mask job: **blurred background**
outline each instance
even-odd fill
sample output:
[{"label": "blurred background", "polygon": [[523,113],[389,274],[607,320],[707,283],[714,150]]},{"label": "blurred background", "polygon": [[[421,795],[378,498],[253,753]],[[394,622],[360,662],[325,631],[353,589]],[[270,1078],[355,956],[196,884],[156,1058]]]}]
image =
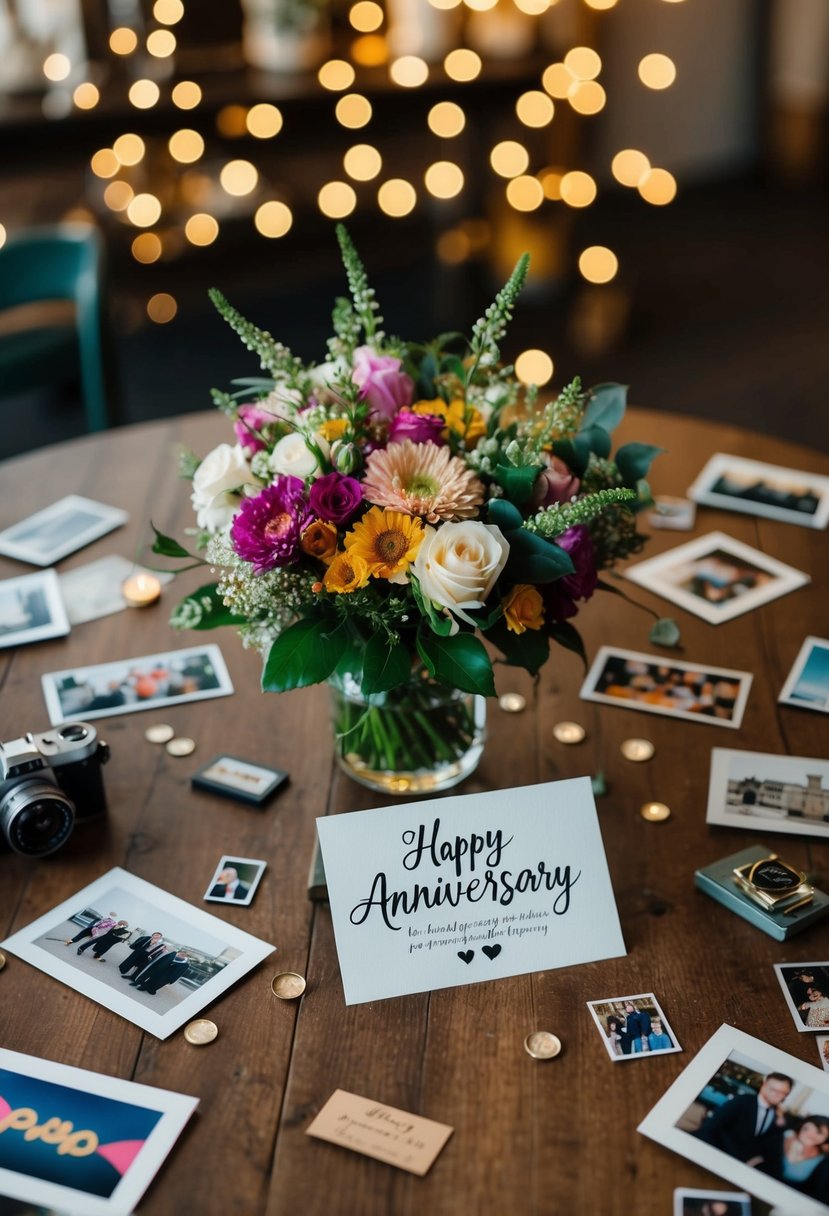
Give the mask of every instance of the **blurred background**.
[{"label": "blurred background", "polygon": [[[634,404],[725,420],[828,450],[829,240],[826,205],[826,109],[829,86],[829,2],[819,0],[214,0],[0,0],[0,391],[5,408],[0,455],[6,456],[98,427],[209,408],[209,390],[260,369],[211,309],[206,288],[216,284],[241,311],[306,359],[324,359],[333,299],[346,291],[333,225],[344,220],[370,272],[389,331],[417,341],[447,330],[469,330],[524,249],[532,253],[531,275],[503,352],[523,379],[555,389],[578,373],[588,384],[614,378],[629,383]],[[79,358],[102,365],[97,387],[74,374]],[[63,224],[93,226],[67,230],[74,244],[54,240]],[[74,315],[86,329],[87,350],[71,328]]]}]

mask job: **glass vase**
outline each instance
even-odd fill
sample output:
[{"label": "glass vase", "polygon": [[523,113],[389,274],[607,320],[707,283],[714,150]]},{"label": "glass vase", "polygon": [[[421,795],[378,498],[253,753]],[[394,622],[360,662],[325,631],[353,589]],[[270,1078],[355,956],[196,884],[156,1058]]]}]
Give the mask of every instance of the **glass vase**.
[{"label": "glass vase", "polygon": [[363,786],[391,795],[425,796],[457,785],[475,770],[482,754],[485,740],[486,699],[425,678],[416,679],[389,692],[366,697],[357,679],[347,674],[329,679],[336,758],[344,773]]}]

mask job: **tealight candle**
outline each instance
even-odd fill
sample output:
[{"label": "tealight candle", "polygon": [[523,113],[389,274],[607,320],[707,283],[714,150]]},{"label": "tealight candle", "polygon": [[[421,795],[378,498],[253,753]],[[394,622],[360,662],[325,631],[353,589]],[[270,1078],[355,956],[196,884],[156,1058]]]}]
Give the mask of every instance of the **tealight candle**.
[{"label": "tealight candle", "polygon": [[123,596],[129,606],[136,607],[144,607],[152,605],[160,599],[161,593],[161,582],[151,574],[143,573],[134,574],[124,581],[121,588]]}]

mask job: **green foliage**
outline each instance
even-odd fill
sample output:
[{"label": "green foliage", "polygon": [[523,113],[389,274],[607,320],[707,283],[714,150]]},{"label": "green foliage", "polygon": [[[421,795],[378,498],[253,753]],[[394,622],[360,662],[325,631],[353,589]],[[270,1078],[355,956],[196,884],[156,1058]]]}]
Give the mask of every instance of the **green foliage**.
[{"label": "green foliage", "polygon": [[268,692],[281,692],[322,682],[332,674],[345,652],[348,638],[346,625],[338,625],[330,617],[309,616],[300,620],[281,633],[270,649],[262,675],[262,690]]},{"label": "green foliage", "polygon": [[588,523],[610,506],[635,501],[636,495],[633,490],[624,488],[608,488],[586,495],[575,502],[555,504],[540,511],[533,517],[524,522],[524,528],[532,533],[537,533],[549,539],[554,539],[575,525]]},{"label": "green foliage", "polygon": [[303,376],[302,362],[294,356],[286,346],[276,340],[266,331],[261,330],[242,316],[217,289],[211,288],[208,293],[209,297],[219,313],[228,324],[239,336],[246,348],[258,356],[262,368],[276,378],[286,377],[292,380],[297,380]]},{"label": "green foliage", "polygon": [[363,329],[367,341],[380,336],[383,319],[380,314],[374,291],[369,285],[365,269],[357,251],[344,225],[337,224],[336,232],[353,302],[353,306],[356,317]]},{"label": "green foliage", "polygon": [[333,358],[344,357],[350,359],[359,342],[360,324],[350,300],[340,296],[336,301],[332,314],[332,326],[334,330],[334,335],[328,342],[329,351]]},{"label": "green foliage", "polygon": [[382,635],[374,634],[366,644],[363,657],[361,688],[364,694],[371,695],[386,692],[406,682],[411,676],[411,656],[407,645],[399,641],[391,643]]},{"label": "green foliage", "polygon": [[626,409],[628,386],[616,383],[605,383],[590,388],[588,401],[583,415],[582,430],[595,425],[603,427],[608,433],[612,433],[622,420]]},{"label": "green foliage", "polygon": [[527,630],[519,635],[508,629],[506,622],[502,617],[487,633],[487,639],[493,642],[503,654],[506,664],[526,669],[534,677],[548,659],[550,647],[549,639],[543,630]]},{"label": "green foliage", "polygon": [[171,618],[171,624],[178,629],[207,630],[223,626],[245,624],[247,618],[236,615],[227,608],[214,583],[203,586],[183,599],[174,612]]},{"label": "green foliage", "polygon": [[519,510],[511,503],[503,499],[496,499],[489,502],[489,522],[497,525],[509,543],[510,549],[504,574],[505,579],[512,583],[547,583],[573,572],[574,566],[568,553],[553,542],[526,529],[526,524]]},{"label": "green foliage", "polygon": [[472,329],[471,348],[475,360],[467,382],[471,382],[475,371],[481,362],[496,363],[500,357],[500,343],[505,335],[508,325],[512,318],[514,307],[527,275],[529,267],[529,255],[525,253],[520,257],[504,287],[497,294],[494,301],[487,309],[483,317],[476,322]]},{"label": "green foliage", "polygon": [[666,449],[653,445],[633,442],[625,445],[616,452],[615,461],[623,480],[623,484],[634,489],[640,479],[646,478],[653,460]]},{"label": "green foliage", "polygon": [[152,546],[152,552],[166,557],[181,558],[189,558],[197,561],[201,560],[191,554],[174,539],[164,534],[150,521],[150,525],[155,535],[155,540]]},{"label": "green foliage", "polygon": [[178,467],[178,476],[183,480],[192,480],[201,463],[200,458],[190,449],[183,445],[179,450],[177,459]]},{"label": "green foliage", "polygon": [[425,631],[417,635],[417,650],[431,676],[439,681],[467,692],[488,696],[496,696],[491,663],[483,644],[472,634],[465,632],[443,638]]},{"label": "green foliage", "polygon": [[526,504],[530,498],[533,486],[541,470],[542,466],[535,464],[519,467],[514,467],[500,463],[495,469],[494,478],[503,488],[507,499],[519,506]]},{"label": "green foliage", "polygon": [[550,623],[547,627],[547,631],[550,637],[562,647],[575,653],[580,656],[586,671],[587,665],[587,657],[583,641],[581,636],[573,625],[566,621]]}]

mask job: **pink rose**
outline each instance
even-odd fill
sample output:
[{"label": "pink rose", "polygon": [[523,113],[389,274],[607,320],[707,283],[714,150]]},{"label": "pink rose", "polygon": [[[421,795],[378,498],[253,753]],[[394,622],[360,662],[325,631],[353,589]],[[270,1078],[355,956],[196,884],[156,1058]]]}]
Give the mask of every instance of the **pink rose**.
[{"label": "pink rose", "polygon": [[244,404],[239,407],[233,426],[237,440],[249,457],[267,446],[258,435],[266,425],[272,424],[279,420],[273,412],[262,408],[256,404]]},{"label": "pink rose", "polygon": [[401,371],[402,361],[396,357],[380,355],[370,347],[364,346],[355,350],[352,378],[362,391],[361,396],[372,406],[372,412],[378,413],[389,419],[393,418],[399,410],[411,405],[414,389],[413,381],[407,374]]},{"label": "pink rose", "polygon": [[388,443],[399,443],[408,438],[415,444],[431,442],[441,447],[445,442],[441,434],[446,424],[445,420],[437,415],[425,414],[419,414],[412,411],[403,409],[394,417],[389,430]]},{"label": "pink rose", "polygon": [[579,491],[580,481],[569,469],[565,463],[556,456],[543,453],[547,467],[540,472],[533,486],[531,504],[534,509],[540,509],[558,503],[568,502]]}]

